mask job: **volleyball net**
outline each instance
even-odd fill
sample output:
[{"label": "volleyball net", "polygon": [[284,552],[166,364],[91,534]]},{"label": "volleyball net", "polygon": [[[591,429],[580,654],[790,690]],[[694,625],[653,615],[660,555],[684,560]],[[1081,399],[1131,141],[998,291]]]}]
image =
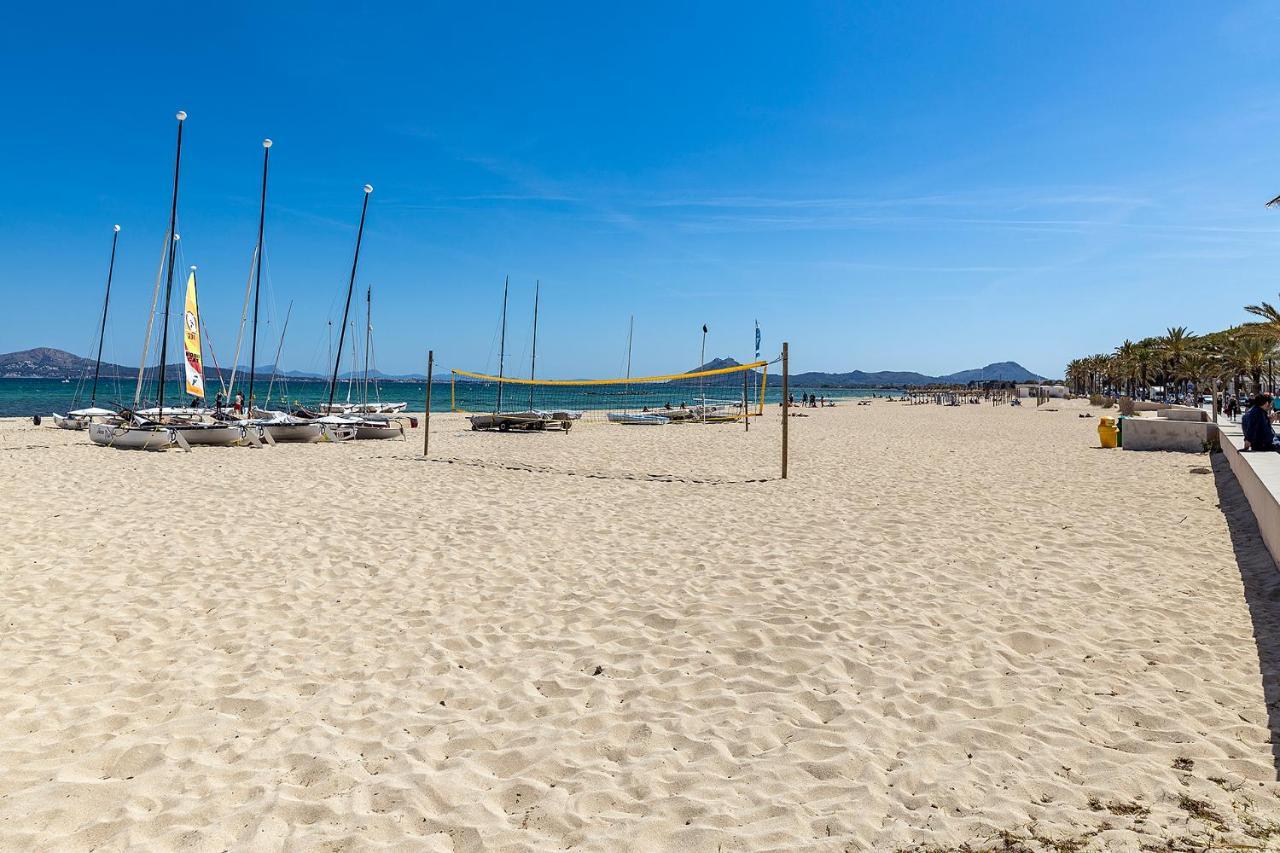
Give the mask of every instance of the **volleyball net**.
[{"label": "volleyball net", "polygon": [[477,413],[515,413],[522,412],[569,413],[579,420],[624,424],[666,424],[736,422],[763,414],[766,388],[768,381],[766,360],[751,363],[674,375],[604,379],[552,380],[510,378],[453,369],[451,377],[451,409],[456,412]]}]

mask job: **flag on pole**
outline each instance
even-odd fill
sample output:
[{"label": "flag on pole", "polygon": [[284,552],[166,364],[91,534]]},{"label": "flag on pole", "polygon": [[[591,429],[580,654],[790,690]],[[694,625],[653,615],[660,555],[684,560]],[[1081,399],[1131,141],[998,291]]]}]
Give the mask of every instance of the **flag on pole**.
[{"label": "flag on pole", "polygon": [[757,362],[760,358],[761,338],[761,332],[758,320],[755,320],[755,359]]},{"label": "flag on pole", "polygon": [[1275,207],[1280,206],[1280,196],[1278,196],[1265,204],[1266,207]]}]

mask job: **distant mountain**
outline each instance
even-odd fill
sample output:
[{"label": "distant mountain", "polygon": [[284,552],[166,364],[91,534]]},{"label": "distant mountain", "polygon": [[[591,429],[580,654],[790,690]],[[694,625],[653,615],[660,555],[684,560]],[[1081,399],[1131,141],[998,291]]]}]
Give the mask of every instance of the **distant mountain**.
[{"label": "distant mountain", "polygon": [[706,363],[687,372],[691,373],[707,371],[740,366],[741,363],[732,358],[716,358]]},{"label": "distant mountain", "polygon": [[807,372],[791,375],[790,380],[792,384],[826,387],[869,387],[906,386],[936,384],[939,379],[914,372],[886,371],[868,372],[857,370],[844,373]]},{"label": "distant mountain", "polygon": [[[92,372],[94,361],[61,350],[41,347],[12,353],[0,354],[0,378],[47,378],[51,379],[78,378],[86,369]],[[103,363],[100,372],[102,376],[110,378],[132,374],[136,376],[136,371],[119,365]]]},{"label": "distant mountain", "polygon": [[[93,371],[94,361],[62,350],[43,347],[0,355],[0,378],[49,379],[77,378]],[[103,362],[99,372],[102,378],[136,377],[138,368]],[[424,381],[424,374],[387,374],[377,370],[369,370],[369,378],[381,381]],[[304,371],[291,370],[278,373],[277,377],[296,379],[327,380],[328,375]],[[166,379],[173,380],[182,378],[182,362],[174,362],[167,365],[165,372]],[[230,378],[231,368],[214,369],[211,365],[205,364],[206,377],[212,379],[221,374],[223,378]],[[257,365],[255,377],[268,380],[273,373],[274,365]],[[249,368],[242,364],[237,370],[237,377],[247,377]],[[145,369],[148,376],[154,378],[156,369],[153,365]],[[339,375],[343,382],[353,377],[349,371]],[[363,371],[355,371],[354,378],[358,380],[364,377]]]},{"label": "distant mountain", "polygon": [[[797,386],[842,388],[868,388],[966,384],[972,381],[1035,382],[1045,380],[1014,361],[992,363],[983,367],[940,376],[930,376],[916,372],[890,371],[867,372],[858,370],[842,373],[808,372],[791,375],[790,381]],[[76,378],[93,369],[93,361],[58,349],[38,348],[0,355],[0,378],[30,378],[51,379]],[[368,377],[384,382],[420,382],[426,380],[423,374],[388,374],[372,369]],[[101,366],[101,375],[106,378],[137,376],[137,368],[105,363]],[[690,370],[695,372],[741,366],[736,359],[721,356]],[[293,379],[326,380],[328,375],[290,369],[276,376]],[[166,378],[172,380],[181,378],[182,363],[171,363],[165,369]],[[265,380],[271,376],[274,365],[259,365],[254,376]],[[341,381],[363,379],[363,371],[347,371],[339,375]],[[448,380],[448,370],[437,368],[437,381]],[[212,380],[219,373],[206,364],[206,374]],[[237,368],[238,377],[247,377],[247,365]],[[231,370],[224,367],[220,372],[224,378],[229,378]],[[155,367],[147,367],[147,375],[154,377]]]},{"label": "distant mountain", "polygon": [[966,384],[971,381],[1035,382],[1044,381],[1045,377],[1040,376],[1031,372],[1016,362],[1007,361],[990,364],[982,368],[966,370],[944,376],[937,377],[944,382],[955,384]]},{"label": "distant mountain", "polygon": [[829,373],[811,372],[792,375],[790,380],[793,384],[826,387],[904,387],[934,385],[962,385],[972,382],[994,381],[999,382],[1042,382],[1045,378],[1035,374],[1015,362],[1008,361],[990,364],[982,368],[977,368],[939,376],[932,376],[914,372],[887,371],[867,372],[857,370],[846,373]]}]

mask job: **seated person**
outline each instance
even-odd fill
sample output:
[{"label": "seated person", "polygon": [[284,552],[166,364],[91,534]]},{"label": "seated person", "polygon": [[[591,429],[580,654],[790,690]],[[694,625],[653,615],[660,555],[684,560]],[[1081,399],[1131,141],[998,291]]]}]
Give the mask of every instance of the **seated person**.
[{"label": "seated person", "polygon": [[1280,441],[1275,434],[1271,421],[1271,415],[1273,408],[1273,399],[1271,395],[1263,393],[1258,395],[1252,402],[1252,406],[1242,419],[1243,432],[1246,443],[1246,448],[1255,451],[1280,451]]}]

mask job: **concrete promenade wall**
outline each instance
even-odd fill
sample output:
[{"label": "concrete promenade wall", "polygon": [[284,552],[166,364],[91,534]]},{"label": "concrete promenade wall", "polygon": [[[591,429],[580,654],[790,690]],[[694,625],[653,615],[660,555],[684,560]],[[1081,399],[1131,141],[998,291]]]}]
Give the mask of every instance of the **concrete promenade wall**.
[{"label": "concrete promenade wall", "polygon": [[1273,558],[1280,562],[1280,497],[1280,452],[1243,452],[1244,441],[1238,424],[1225,424],[1220,424],[1220,439],[1223,452],[1252,509],[1264,541]]},{"label": "concrete promenade wall", "polygon": [[1183,421],[1209,421],[1209,413],[1203,409],[1177,406],[1164,409],[1158,411],[1157,416],[1163,418],[1170,420]]},{"label": "concrete promenade wall", "polygon": [[1127,450],[1153,450],[1203,453],[1207,442],[1211,441],[1217,432],[1217,426],[1209,422],[1173,420],[1162,418],[1125,418],[1122,427],[1122,447]]}]

